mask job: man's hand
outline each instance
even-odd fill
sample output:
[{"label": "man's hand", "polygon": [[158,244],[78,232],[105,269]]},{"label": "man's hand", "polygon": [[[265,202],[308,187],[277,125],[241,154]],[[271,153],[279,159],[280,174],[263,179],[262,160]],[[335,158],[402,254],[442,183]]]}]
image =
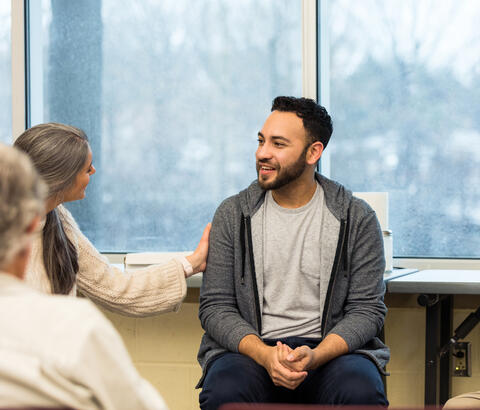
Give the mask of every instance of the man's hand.
[{"label": "man's hand", "polygon": [[249,334],[240,341],[238,349],[240,353],[252,358],[255,362],[266,369],[273,383],[277,386],[282,386],[292,390],[298,387],[307,376],[307,372],[305,371],[298,372],[287,368],[279,362],[282,357],[283,359],[284,352],[277,346],[268,346],[259,338],[255,335]]},{"label": "man's hand", "polygon": [[304,372],[313,368],[314,358],[314,351],[309,347],[305,345],[298,347],[293,350],[288,346],[277,341],[277,348],[282,352],[280,356],[279,361],[282,365],[292,371],[299,372]]},{"label": "man's hand", "polygon": [[307,376],[307,371],[298,371],[285,367],[279,360],[283,355],[282,348],[278,346],[268,347],[268,354],[265,355],[263,365],[269,374],[273,382],[277,386],[282,386],[292,390],[296,388],[304,381]]},{"label": "man's hand", "polygon": [[344,339],[338,335],[334,334],[329,334],[325,339],[321,341],[319,345],[313,349],[305,345],[298,347],[294,350],[287,346],[277,341],[277,346],[282,352],[279,360],[282,365],[293,371],[300,372],[316,369],[331,360],[341,355],[348,353],[348,346]]}]

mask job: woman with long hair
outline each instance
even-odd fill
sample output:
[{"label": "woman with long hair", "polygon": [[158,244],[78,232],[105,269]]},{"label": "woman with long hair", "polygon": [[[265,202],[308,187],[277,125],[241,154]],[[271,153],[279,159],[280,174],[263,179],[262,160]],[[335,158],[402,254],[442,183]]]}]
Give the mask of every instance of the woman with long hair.
[{"label": "woman with long hair", "polygon": [[131,273],[125,273],[113,266],[102,256],[82,233],[69,211],[64,207],[62,203],[83,199],[90,178],[96,171],[92,163],[92,154],[86,134],[76,127],[57,123],[47,123],[34,126],[27,130],[15,140],[14,146],[25,152],[29,156],[38,172],[48,186],[47,211],[44,223],[33,245],[32,253],[25,277],[26,282],[42,292],[57,294],[75,295],[77,288],[88,297],[109,309],[136,316],[144,316],[162,312],[177,310],[186,294],[186,278],[192,274],[203,271],[206,265],[210,224],[206,227],[195,253],[184,258],[173,259],[166,264],[149,266]]},{"label": "woman with long hair", "polygon": [[109,321],[93,305],[89,300],[66,297],[58,297],[38,292],[25,284],[23,280],[36,230],[40,221],[44,217],[47,188],[26,154],[10,146],[0,143],[0,313],[0,409],[48,409],[104,409],[167,410],[167,406],[154,387],[140,376],[132,362],[120,336]]}]

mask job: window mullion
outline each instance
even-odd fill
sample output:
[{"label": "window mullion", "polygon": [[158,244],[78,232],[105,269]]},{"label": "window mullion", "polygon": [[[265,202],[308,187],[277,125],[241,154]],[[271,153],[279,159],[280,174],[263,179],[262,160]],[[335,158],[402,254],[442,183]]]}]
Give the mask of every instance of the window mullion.
[{"label": "window mullion", "polygon": [[11,52],[12,56],[11,60],[12,72],[12,134],[14,139],[20,135],[26,128],[26,85],[25,46],[25,9],[26,2],[15,0],[11,0]]},{"label": "window mullion", "polygon": [[[317,0],[317,41],[318,45],[317,52],[317,72],[316,74],[318,79],[317,88],[318,102],[330,112],[330,53],[329,44],[328,15],[328,0]],[[331,162],[330,150],[326,150],[322,155],[319,165],[322,174],[330,178]]]},{"label": "window mullion", "polygon": [[303,96],[308,98],[317,99],[317,25],[316,10],[317,6],[315,0],[302,0],[302,92]]}]

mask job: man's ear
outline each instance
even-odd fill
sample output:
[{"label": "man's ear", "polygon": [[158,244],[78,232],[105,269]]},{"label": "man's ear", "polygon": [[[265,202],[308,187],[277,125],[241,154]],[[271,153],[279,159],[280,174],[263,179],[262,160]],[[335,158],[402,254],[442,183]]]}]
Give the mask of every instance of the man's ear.
[{"label": "man's ear", "polygon": [[317,141],[310,145],[307,152],[306,160],[309,165],[313,165],[317,163],[321,156],[323,152],[324,147],[322,143],[318,141]]}]

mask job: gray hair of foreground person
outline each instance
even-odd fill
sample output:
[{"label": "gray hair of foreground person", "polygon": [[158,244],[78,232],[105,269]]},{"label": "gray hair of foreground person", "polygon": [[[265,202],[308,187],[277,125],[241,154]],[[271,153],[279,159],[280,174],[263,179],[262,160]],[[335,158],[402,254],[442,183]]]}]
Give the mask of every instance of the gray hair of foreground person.
[{"label": "gray hair of foreground person", "polygon": [[28,229],[37,216],[43,217],[45,210],[45,200],[47,192],[47,187],[41,179],[27,155],[15,148],[0,143],[0,270],[9,264],[20,251],[28,244],[31,234]]}]

